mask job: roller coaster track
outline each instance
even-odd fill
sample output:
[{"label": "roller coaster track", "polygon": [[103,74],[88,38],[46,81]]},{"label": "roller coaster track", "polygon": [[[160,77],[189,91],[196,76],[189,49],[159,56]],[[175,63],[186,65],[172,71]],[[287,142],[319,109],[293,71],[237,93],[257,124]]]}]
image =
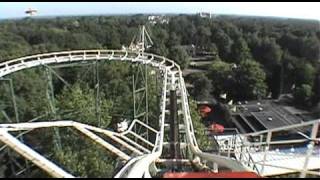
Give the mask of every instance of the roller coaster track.
[{"label": "roller coaster track", "polygon": [[[10,124],[0,124],[0,140],[12,149],[54,177],[75,177],[36,152],[31,148],[19,141],[9,133],[12,131],[26,131],[39,128],[66,127],[71,127],[76,129],[83,134],[97,143],[110,151],[126,162],[124,166],[115,176],[116,178],[127,177],[152,177],[158,170],[155,162],[159,161],[166,143],[163,137],[166,135],[165,126],[169,119],[168,112],[169,91],[173,90],[180,93],[176,100],[179,105],[178,111],[184,120],[182,126],[185,131],[186,137],[186,147],[189,148],[194,157],[199,157],[201,162],[205,161],[214,163],[227,168],[233,171],[256,171],[252,167],[253,162],[247,147],[243,149],[247,151],[239,150],[239,143],[227,149],[236,149],[238,156],[246,153],[246,161],[250,161],[250,166],[248,166],[237,158],[211,153],[207,153],[200,150],[196,139],[191,117],[187,92],[183,76],[179,66],[174,61],[158,55],[148,53],[124,50],[76,50],[34,55],[20,58],[0,63],[0,78],[4,78],[8,75],[19,71],[36,67],[63,64],[68,64],[98,61],[111,61],[135,63],[144,64],[158,69],[161,75],[161,88],[162,86],[160,105],[159,127],[153,128],[137,119],[132,121],[128,130],[122,133],[118,133],[76,122],[71,120],[50,122],[37,122]],[[140,125],[156,135],[155,142],[150,142],[138,134],[134,133],[131,129],[136,125]],[[102,133],[133,153],[129,155],[104,140],[94,133]],[[151,150],[132,140],[128,137],[129,134],[140,140],[151,147]],[[316,126],[320,121],[316,121],[313,127],[313,138],[315,139]],[[270,132],[266,132],[270,141]]]},{"label": "roller coaster track", "polygon": [[[129,129],[125,132],[121,134],[96,128],[95,131],[102,131],[114,140],[134,152],[139,156],[131,157],[123,153],[118,149],[112,147],[112,145],[108,144],[87,129],[78,125],[72,125],[77,129],[106,148],[118,155],[122,159],[128,162],[115,177],[151,177],[149,168],[155,168],[155,163],[161,156],[164,144],[165,124],[165,120],[168,119],[167,110],[167,93],[171,90],[179,90],[181,94],[182,111],[186,133],[187,142],[193,154],[200,157],[216,163],[221,164],[234,170],[246,170],[246,168],[236,161],[225,157],[202,152],[199,148],[196,140],[189,109],[187,93],[184,80],[179,66],[173,61],[164,57],[148,53],[142,53],[124,50],[78,50],[76,51],[68,51],[51,53],[35,55],[16,59],[4,62],[0,64],[0,78],[15,72],[39,66],[48,65],[97,61],[112,61],[138,63],[148,65],[158,69],[162,75],[162,89],[160,105],[161,112],[159,118],[159,126],[157,130],[153,129],[149,126],[138,120],[133,121]],[[38,124],[32,123],[10,124],[2,124],[0,127],[0,140],[50,174],[54,177],[71,177],[71,175],[49,161],[45,159],[30,148],[20,143],[12,136],[7,132],[18,130],[29,130],[35,128],[70,126],[76,122],[72,123],[68,121],[62,121],[60,122],[45,122]],[[131,130],[135,123],[141,124],[156,134],[156,138],[155,142],[146,142],[154,148],[150,151],[126,137],[126,134],[130,133],[143,141],[147,141],[137,134],[134,134]]]}]

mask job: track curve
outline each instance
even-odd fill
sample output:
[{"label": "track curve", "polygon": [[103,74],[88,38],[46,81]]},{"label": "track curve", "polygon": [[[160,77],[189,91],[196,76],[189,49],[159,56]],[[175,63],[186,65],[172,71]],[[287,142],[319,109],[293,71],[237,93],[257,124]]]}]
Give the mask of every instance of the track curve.
[{"label": "track curve", "polygon": [[164,127],[166,116],[166,105],[167,91],[171,89],[181,90],[181,97],[183,118],[186,131],[186,138],[192,153],[202,159],[220,164],[233,170],[248,170],[237,161],[223,156],[205,153],[200,150],[197,143],[190,113],[187,92],[181,69],[174,61],[159,55],[148,53],[142,53],[124,50],[78,50],[74,51],[66,51],[41,54],[23,57],[0,63],[0,79],[10,74],[23,70],[35,67],[46,65],[95,61],[119,61],[144,64],[157,68],[162,72],[162,88],[160,105],[161,111],[159,118],[160,126],[157,133],[156,139],[154,143],[154,147],[151,153],[141,155],[131,159],[120,171],[115,177],[151,177],[150,170],[156,171],[155,162],[161,155],[163,149]]}]

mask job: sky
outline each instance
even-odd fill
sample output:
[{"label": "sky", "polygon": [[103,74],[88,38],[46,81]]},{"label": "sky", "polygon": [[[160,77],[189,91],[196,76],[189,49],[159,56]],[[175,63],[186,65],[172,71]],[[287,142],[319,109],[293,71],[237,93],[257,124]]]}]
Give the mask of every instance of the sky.
[{"label": "sky", "polygon": [[113,14],[126,14],[149,13],[187,13],[210,12],[216,14],[252,15],[257,16],[267,16],[278,17],[320,20],[320,2],[0,2],[0,19],[25,17],[27,15],[23,12],[29,8],[33,8],[38,10],[38,16],[78,15]]}]

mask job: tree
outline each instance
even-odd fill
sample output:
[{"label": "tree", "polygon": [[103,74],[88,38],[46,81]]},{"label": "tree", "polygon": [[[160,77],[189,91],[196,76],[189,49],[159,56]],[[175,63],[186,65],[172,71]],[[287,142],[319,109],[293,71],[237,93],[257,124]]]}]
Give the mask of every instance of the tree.
[{"label": "tree", "polygon": [[[165,45],[167,44],[172,45],[177,43],[172,41],[174,40],[173,39],[169,41],[169,35],[167,31],[157,26],[156,26],[152,29],[151,34],[151,36],[154,43],[150,50],[151,52],[159,55],[166,56],[169,54],[169,50],[167,46]],[[170,34],[170,36],[177,40],[179,37],[174,34]],[[168,47],[171,48],[171,46]]]},{"label": "tree", "polygon": [[279,94],[283,92],[283,81],[285,77],[283,76],[287,75],[283,72],[289,73],[288,71],[284,71],[286,70],[285,63],[282,59],[282,52],[281,48],[276,42],[274,38],[265,37],[262,39],[258,39],[257,41],[256,37],[253,37],[251,46],[252,46],[252,54],[255,59],[262,64],[266,73],[267,79],[268,84],[273,96],[273,98],[276,98]]},{"label": "tree", "polygon": [[303,107],[304,106],[310,106],[310,105],[309,101],[312,96],[312,87],[310,85],[306,84],[302,84],[302,85],[296,88],[293,94],[294,96],[294,100],[297,106]]},{"label": "tree", "polygon": [[232,45],[231,48],[231,55],[229,60],[237,64],[238,64],[242,61],[249,59],[251,59],[251,53],[249,48],[245,40],[241,37],[239,39],[238,37]]},{"label": "tree", "polygon": [[181,44],[181,37],[176,34],[175,32],[171,32],[169,36],[168,43],[168,47],[173,48],[171,47],[177,46]]},{"label": "tree", "polygon": [[320,106],[320,67],[319,65],[317,72],[317,73],[314,80],[313,87],[313,95],[314,95],[312,99],[313,104],[316,105],[318,103]]},{"label": "tree", "polygon": [[108,49],[119,49],[123,46],[122,45],[120,41],[120,34],[115,30],[117,29],[110,28],[112,29],[107,29],[109,30],[105,32],[107,35],[105,40],[104,45],[107,46]]},{"label": "tree", "polygon": [[42,44],[38,44],[31,46],[32,50],[32,54],[38,54],[50,52],[54,52],[59,51],[59,47],[55,44],[51,43],[40,43]]},{"label": "tree", "polygon": [[150,48],[150,52],[158,55],[165,56],[165,57],[168,56],[169,52],[168,48],[163,44],[161,43],[159,44],[155,44]]},{"label": "tree", "polygon": [[175,16],[171,18],[170,17],[169,28],[169,32],[174,32],[181,37],[181,44],[195,44],[195,42],[194,38],[189,38],[191,37],[195,37],[197,30],[197,29],[193,22],[186,16]]},{"label": "tree", "polygon": [[231,90],[233,85],[235,84],[234,73],[233,68],[232,70],[232,65],[223,61],[221,61],[217,60],[219,61],[214,61],[212,65],[209,69],[209,71],[208,75],[210,80],[211,80],[213,89],[213,94],[215,97],[219,97],[220,94],[225,93],[230,93]]},{"label": "tree", "polygon": [[314,64],[319,63],[320,55],[320,42],[315,36],[311,36],[313,37],[310,37],[303,39],[303,42],[301,46],[302,46],[300,50],[301,52],[301,57],[303,57],[305,58]]},{"label": "tree", "polygon": [[281,37],[278,41],[280,45],[282,48],[283,49],[288,49],[289,53],[295,56],[299,56],[300,47],[299,46],[299,38],[298,38],[294,35],[291,33],[287,33],[282,36]]},{"label": "tree", "polygon": [[167,31],[164,29],[157,26],[156,26],[152,29],[151,34],[152,38],[154,42],[154,44],[165,44],[167,43],[169,39],[169,35]]},{"label": "tree", "polygon": [[226,35],[227,33],[229,37],[233,39],[237,39],[241,37],[242,33],[239,30],[238,26],[237,26],[234,24],[230,22],[226,21],[222,21],[221,23],[221,27],[226,33]]},{"label": "tree", "polygon": [[201,118],[197,110],[197,106],[194,100],[189,100],[189,104],[191,117],[195,133],[196,138],[200,149],[205,150],[210,150],[214,149],[212,140],[209,140],[205,130],[206,128],[202,122],[201,123]]},{"label": "tree", "polygon": [[298,62],[296,65],[295,70],[295,82],[297,85],[308,84],[311,86],[312,86],[314,81],[316,70],[312,64],[307,62],[301,63],[302,62]]},{"label": "tree", "polygon": [[210,96],[212,88],[212,84],[210,80],[208,78],[204,73],[198,73],[191,76],[190,81],[193,82],[194,87],[192,93],[192,95],[195,99],[196,100],[200,101],[203,100],[210,98],[212,98]]},{"label": "tree", "polygon": [[252,60],[245,60],[240,62],[240,65],[231,64],[220,61],[215,61],[210,69],[210,79],[212,80],[214,89],[214,94],[217,98],[221,93],[227,93],[228,97],[235,100],[243,100],[254,99],[265,96],[267,87],[265,83],[266,77],[265,73],[261,68],[260,64]]},{"label": "tree", "polygon": [[209,27],[203,26],[199,26],[201,27],[198,27],[197,37],[196,35],[197,42],[196,45],[202,49],[204,49],[208,48],[208,47],[210,43],[209,44],[210,40],[209,42],[211,35],[211,31]]},{"label": "tree", "polygon": [[[84,33],[75,33],[73,34],[68,36],[67,40],[69,41],[67,48],[74,49],[97,49],[101,48],[101,46],[90,34]],[[114,46],[114,48],[120,48],[119,44],[118,39],[113,39],[111,47],[112,46]],[[116,34],[113,35],[116,36]],[[112,37],[115,38],[117,37]]]},{"label": "tree", "polygon": [[222,30],[220,28],[215,34],[211,36],[213,38],[212,41],[213,42],[217,45],[219,51],[219,55],[222,59],[226,60],[228,59],[231,52],[231,48],[232,42],[231,38]]},{"label": "tree", "polygon": [[[284,68],[282,70],[282,93],[291,93],[292,91],[292,85],[296,83],[295,80],[296,73],[295,71],[296,65],[299,61],[299,58],[296,57],[291,55],[288,50],[286,50],[283,52],[282,61],[282,67],[280,68]],[[275,82],[273,88],[277,91],[279,84]],[[269,83],[269,87],[271,88],[271,86]]]},{"label": "tree", "polygon": [[271,39],[266,37],[261,40],[261,42],[257,45],[259,46],[254,47],[253,56],[256,59],[262,64],[265,66],[268,71],[272,71],[272,70],[275,66],[279,66],[281,62],[282,52],[281,47],[276,43],[275,39],[271,38]]},{"label": "tree", "polygon": [[265,72],[262,70],[261,66],[258,62],[251,60],[247,60],[241,61],[240,66],[240,67],[236,69],[237,89],[237,90],[241,89],[241,91],[238,91],[237,95],[237,99],[245,100],[246,99],[250,99],[263,98],[266,94],[267,85],[265,84],[266,76]]},{"label": "tree", "polygon": [[208,51],[212,54],[217,58],[219,58],[219,55],[217,54],[219,54],[217,45],[214,43],[210,43],[209,48],[208,46]]},{"label": "tree", "polygon": [[76,175],[83,178],[94,177],[102,178],[109,177],[109,178],[113,177],[116,161],[116,157],[111,157],[110,159],[110,154],[103,148],[98,145],[92,146],[93,142],[89,143],[87,139],[81,138],[69,137],[67,138],[64,137],[66,142],[70,142],[65,144],[63,150],[54,152],[54,156],[57,162],[66,169],[72,174]]},{"label": "tree", "polygon": [[[111,102],[103,98],[100,101],[100,107],[101,125],[97,120],[95,105],[96,98],[93,90],[86,85],[82,88],[79,84],[75,84],[69,88],[65,87],[62,92],[58,97],[58,108],[64,110],[72,110],[76,112],[75,114],[67,115],[63,119],[69,119],[74,120],[79,122],[101,127],[102,128],[107,128],[110,123],[111,119],[110,112],[111,106]],[[100,96],[103,97],[103,94]]]},{"label": "tree", "polygon": [[27,41],[24,40],[24,38],[16,34],[12,34],[11,32],[0,32],[0,62],[23,56],[27,55],[30,49],[30,47]]},{"label": "tree", "polygon": [[[46,96],[46,82],[44,79],[44,75],[41,71],[34,69],[31,69],[18,72],[6,77],[12,79],[13,88],[15,95],[16,102],[18,109],[19,118],[21,122],[24,122],[41,115],[44,115],[49,110],[48,103]],[[11,93],[9,83],[8,81],[0,81],[0,99],[5,105],[6,103],[5,110],[8,114],[10,118],[15,119]]]},{"label": "tree", "polygon": [[188,54],[184,48],[180,47],[175,47],[171,49],[170,50],[168,57],[173,60],[178,64],[180,65],[181,69],[182,70],[186,68],[187,68],[188,64],[189,64],[190,58]]}]

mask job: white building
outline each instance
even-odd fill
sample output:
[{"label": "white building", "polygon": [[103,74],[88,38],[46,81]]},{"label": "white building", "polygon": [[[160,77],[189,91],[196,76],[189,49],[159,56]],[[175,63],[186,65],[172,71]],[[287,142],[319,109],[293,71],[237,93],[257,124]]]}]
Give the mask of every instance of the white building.
[{"label": "white building", "polygon": [[211,18],[212,14],[209,12],[201,12],[197,14],[199,15],[199,16],[203,18]]},{"label": "white building", "polygon": [[169,19],[163,15],[150,15],[149,17],[148,15],[148,20],[150,24],[154,24],[153,25],[158,23],[163,24],[167,24],[169,23]]}]

